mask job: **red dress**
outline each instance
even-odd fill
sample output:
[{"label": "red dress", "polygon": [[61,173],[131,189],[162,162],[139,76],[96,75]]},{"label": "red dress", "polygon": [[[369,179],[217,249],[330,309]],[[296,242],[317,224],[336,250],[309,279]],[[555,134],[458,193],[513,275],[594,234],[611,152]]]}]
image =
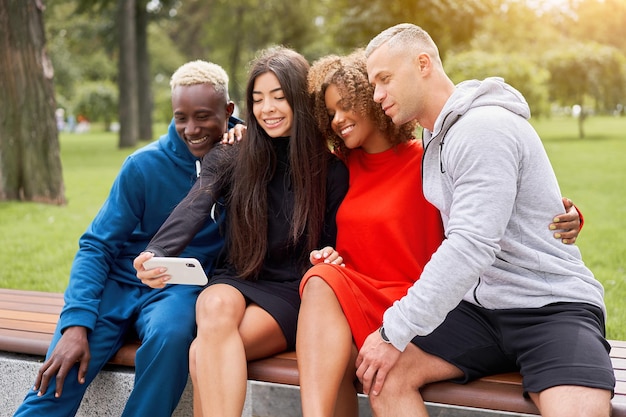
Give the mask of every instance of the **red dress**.
[{"label": "red dress", "polygon": [[361,347],[366,337],[381,325],[383,312],[395,301],[405,295],[408,289],[419,277],[424,266],[444,238],[439,211],[424,199],[422,190],[421,163],[423,150],[421,142],[415,140],[399,145],[379,154],[368,154],[360,149],[351,150],[346,162],[350,177],[349,189],[337,213],[337,251],[344,259],[345,267],[326,264],[315,265],[307,271],[300,285],[300,292],[310,276],[320,276],[333,288],[350,326],[357,348]]}]

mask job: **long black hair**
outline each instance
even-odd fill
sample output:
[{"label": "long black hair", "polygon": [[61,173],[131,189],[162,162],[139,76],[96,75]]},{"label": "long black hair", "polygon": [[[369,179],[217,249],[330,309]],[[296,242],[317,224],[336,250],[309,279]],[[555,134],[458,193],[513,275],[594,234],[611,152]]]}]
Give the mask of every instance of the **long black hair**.
[{"label": "long black hair", "polygon": [[255,81],[260,75],[271,72],[277,77],[286,99],[293,111],[293,118],[290,142],[290,173],[294,194],[294,208],[290,226],[290,237],[294,245],[304,234],[306,238],[306,252],[302,254],[302,262],[308,261],[308,253],[319,245],[324,219],[326,199],[326,179],[330,152],[323,139],[313,115],[313,101],[307,90],[308,62],[302,55],[288,48],[279,46],[263,50],[252,64],[246,90],[247,137],[240,144],[234,167],[228,204],[229,234],[227,240],[229,259],[243,278],[254,279],[260,270],[267,252],[268,216],[267,186],[275,170],[276,156],[270,142],[272,140],[258,123],[253,113],[253,92]]}]

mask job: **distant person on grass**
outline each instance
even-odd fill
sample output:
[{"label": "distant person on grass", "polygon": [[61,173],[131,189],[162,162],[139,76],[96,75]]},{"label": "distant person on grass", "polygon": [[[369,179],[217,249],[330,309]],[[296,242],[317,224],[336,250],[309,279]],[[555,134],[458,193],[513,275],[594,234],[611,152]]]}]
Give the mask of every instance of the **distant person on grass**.
[{"label": "distant person on grass", "polygon": [[528,121],[530,110],[522,95],[499,78],[465,81],[455,86],[445,73],[436,45],[427,33],[413,24],[403,24],[387,29],[373,39],[366,48],[368,81],[374,86],[374,99],[398,126],[416,119],[424,129],[423,186],[425,198],[440,210],[446,237],[407,294],[385,311],[382,326],[367,337],[357,357],[357,375],[377,417],[428,416],[419,389],[427,383],[448,379],[462,383],[490,374],[519,370],[523,376],[523,389],[544,416],[565,416],[608,417],[615,379],[605,335],[604,289],[584,264],[578,247],[557,243],[545,227],[542,213],[560,211],[562,202],[557,180],[538,135]]},{"label": "distant person on grass", "polygon": [[[67,416],[76,414],[87,387],[122,345],[129,332],[136,332],[142,342],[135,359],[135,384],[122,415],[128,417],[144,416],[169,417],[175,409],[188,380],[188,349],[195,335],[195,301],[202,287],[175,284],[158,290],[147,287],[137,279],[133,261],[136,255],[143,250],[173,209],[187,194],[199,175],[200,160],[238,119],[232,118],[234,103],[229,100],[227,73],[217,65],[202,61],[194,61],[181,66],[171,77],[172,104],[174,117],[167,133],[158,140],[136,151],[126,159],[103,206],[80,240],[65,294],[65,304],[46,358],[36,377],[34,386],[14,416]],[[208,221],[181,255],[198,258],[207,270],[211,269],[214,261],[223,244],[218,221]]]}]

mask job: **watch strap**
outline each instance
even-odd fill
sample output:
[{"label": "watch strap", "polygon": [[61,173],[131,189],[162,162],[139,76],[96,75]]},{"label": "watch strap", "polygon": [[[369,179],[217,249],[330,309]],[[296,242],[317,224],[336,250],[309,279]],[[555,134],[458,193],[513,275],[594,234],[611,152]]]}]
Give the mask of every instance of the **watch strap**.
[{"label": "watch strap", "polygon": [[379,332],[381,337],[384,342],[390,344],[391,342],[387,336],[386,334],[383,326],[382,325],[379,329]]}]

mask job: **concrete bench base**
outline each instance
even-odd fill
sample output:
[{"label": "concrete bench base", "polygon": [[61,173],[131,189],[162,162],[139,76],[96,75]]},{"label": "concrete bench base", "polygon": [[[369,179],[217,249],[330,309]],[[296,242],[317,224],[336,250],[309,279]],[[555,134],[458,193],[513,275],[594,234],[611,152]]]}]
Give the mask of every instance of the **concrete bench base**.
[{"label": "concrete bench base", "polygon": [[[134,369],[120,366],[107,366],[96,378],[88,388],[76,417],[108,416],[120,416],[132,389],[134,378]],[[28,390],[32,388],[36,374],[41,364],[41,357],[0,352],[0,386],[2,387],[0,417],[10,417],[21,403]],[[189,382],[177,409],[172,417],[190,417],[192,413],[192,397],[191,382]],[[249,412],[244,416],[250,416]]]},{"label": "concrete bench base", "polygon": [[[88,388],[76,417],[120,417],[133,385],[134,373],[132,368],[108,365]],[[41,364],[41,357],[0,351],[0,404],[0,417],[11,417],[32,385],[36,374]],[[301,417],[299,387],[265,382],[248,381],[247,396],[242,417]],[[431,417],[502,417],[515,416],[522,417],[531,415],[509,413],[493,412],[462,407],[445,406],[429,404],[428,406]],[[192,417],[192,390],[190,380],[173,417]],[[372,417],[366,396],[359,395],[360,417]]]}]

